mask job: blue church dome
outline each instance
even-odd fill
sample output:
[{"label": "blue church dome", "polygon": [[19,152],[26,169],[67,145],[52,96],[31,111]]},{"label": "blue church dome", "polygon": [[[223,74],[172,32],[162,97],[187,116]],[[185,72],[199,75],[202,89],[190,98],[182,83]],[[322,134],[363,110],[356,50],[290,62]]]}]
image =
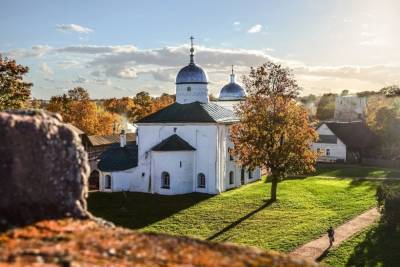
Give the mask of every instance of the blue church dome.
[{"label": "blue church dome", "polygon": [[245,98],[246,96],[245,90],[239,85],[236,83],[230,83],[226,85],[221,89],[219,97],[219,100],[241,100]]},{"label": "blue church dome", "polygon": [[191,84],[195,83],[200,84],[208,84],[208,81],[207,76],[203,69],[195,64],[194,61],[194,54],[193,39],[194,39],[192,36],[190,37],[191,41],[190,57],[190,61],[189,65],[183,68],[179,71],[177,76],[176,79],[176,84]]},{"label": "blue church dome", "polygon": [[190,63],[189,65],[181,69],[178,73],[176,80],[176,84],[181,84],[200,83],[207,84],[208,82],[206,73],[204,72],[202,68],[193,63]]},{"label": "blue church dome", "polygon": [[233,72],[233,67],[232,69],[232,73],[230,76],[230,83],[226,84],[220,91],[219,100],[242,100],[246,97],[246,93],[244,89],[238,84],[235,81],[235,76]]}]

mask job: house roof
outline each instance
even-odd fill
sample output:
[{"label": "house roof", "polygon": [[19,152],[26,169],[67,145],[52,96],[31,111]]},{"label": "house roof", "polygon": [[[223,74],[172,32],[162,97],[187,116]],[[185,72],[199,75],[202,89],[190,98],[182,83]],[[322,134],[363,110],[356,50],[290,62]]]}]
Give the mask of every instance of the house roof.
[{"label": "house roof", "polygon": [[327,143],[336,144],[337,142],[337,136],[333,135],[319,135],[319,138],[317,142],[320,143]]},{"label": "house roof", "polygon": [[368,128],[364,122],[325,122],[326,126],[347,146],[353,148],[364,148],[372,146],[376,144],[377,140],[377,136]]},{"label": "house roof", "polygon": [[197,150],[193,147],[187,142],[176,134],[174,134],[167,138],[162,141],[151,149],[154,151],[190,151]]},{"label": "house roof", "polygon": [[[107,145],[118,144],[120,141],[120,135],[118,134],[113,134],[111,135],[95,135],[87,136],[88,139],[91,146],[100,146]],[[126,134],[127,144],[131,144],[135,142],[136,140],[136,134],[134,133],[128,133]]]},{"label": "house roof", "polygon": [[185,104],[181,104],[176,102],[166,107],[145,117],[138,121],[137,123],[188,123],[192,122],[209,123],[226,123],[235,122],[239,120],[232,111],[224,108],[216,104],[211,102],[207,103],[196,102]]},{"label": "house roof", "polygon": [[108,172],[117,171],[121,171],[133,168],[138,166],[138,146],[135,144],[126,145],[126,146],[121,148],[119,144],[114,144],[105,151],[100,155],[100,160],[98,163],[98,167],[101,171]]},{"label": "house roof", "polygon": [[73,125],[69,123],[67,123],[66,126],[70,129],[75,132],[79,135],[81,135],[85,134],[83,131]]}]

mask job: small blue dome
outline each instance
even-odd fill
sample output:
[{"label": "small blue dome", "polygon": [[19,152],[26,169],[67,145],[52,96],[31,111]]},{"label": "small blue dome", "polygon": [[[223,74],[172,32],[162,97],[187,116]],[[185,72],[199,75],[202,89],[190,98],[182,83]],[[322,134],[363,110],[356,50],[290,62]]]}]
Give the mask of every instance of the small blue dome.
[{"label": "small blue dome", "polygon": [[246,96],[245,90],[238,84],[234,82],[231,82],[223,87],[220,92],[219,99],[220,100],[241,100],[245,98]]},{"label": "small blue dome", "polygon": [[207,84],[208,82],[207,76],[205,72],[204,72],[202,68],[193,63],[190,63],[189,65],[181,69],[178,73],[176,80],[176,84],[191,84],[196,83]]}]

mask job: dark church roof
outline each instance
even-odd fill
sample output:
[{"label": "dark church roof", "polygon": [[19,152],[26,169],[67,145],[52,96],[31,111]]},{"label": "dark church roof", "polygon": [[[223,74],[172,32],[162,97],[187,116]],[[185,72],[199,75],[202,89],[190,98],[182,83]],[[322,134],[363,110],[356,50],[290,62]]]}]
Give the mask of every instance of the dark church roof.
[{"label": "dark church roof", "polygon": [[[91,146],[105,146],[119,143],[120,141],[120,134],[113,134],[111,135],[93,135],[87,136],[88,141]],[[135,143],[136,139],[136,134],[134,133],[128,133],[126,134],[127,144],[131,144]]]},{"label": "dark church roof", "polygon": [[99,169],[104,172],[121,171],[133,168],[138,166],[138,146],[135,144],[127,145],[121,148],[119,144],[114,144],[100,155],[100,160],[98,164]]},{"label": "dark church roof", "polygon": [[208,103],[195,102],[186,104],[181,104],[176,102],[166,107],[145,117],[138,121],[137,123],[191,123],[195,122],[204,123],[227,123],[239,121],[233,112],[218,105],[210,102]]},{"label": "dark church roof", "polygon": [[370,147],[376,145],[377,140],[377,136],[368,128],[364,122],[326,122],[327,127],[347,146],[353,148],[363,148]]},{"label": "dark church roof", "polygon": [[153,151],[189,151],[196,150],[195,148],[190,145],[190,144],[180,137],[178,135],[174,134],[160,142],[160,143],[152,148]]}]

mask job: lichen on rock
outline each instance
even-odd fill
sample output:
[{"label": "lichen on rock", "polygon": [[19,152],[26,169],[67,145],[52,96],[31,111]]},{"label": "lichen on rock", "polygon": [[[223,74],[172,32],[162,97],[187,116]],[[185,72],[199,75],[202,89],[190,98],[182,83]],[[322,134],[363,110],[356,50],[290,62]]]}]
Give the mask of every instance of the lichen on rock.
[{"label": "lichen on rock", "polygon": [[25,265],[68,266],[205,266],[227,266],[231,267],[242,266],[279,266],[284,267],[317,266],[319,264],[291,257],[275,252],[229,244],[214,243],[183,237],[176,237],[160,234],[151,234],[132,231],[117,227],[108,227],[92,220],[81,220],[65,219],[59,220],[43,221],[30,226],[11,230],[0,235],[0,263]]}]

